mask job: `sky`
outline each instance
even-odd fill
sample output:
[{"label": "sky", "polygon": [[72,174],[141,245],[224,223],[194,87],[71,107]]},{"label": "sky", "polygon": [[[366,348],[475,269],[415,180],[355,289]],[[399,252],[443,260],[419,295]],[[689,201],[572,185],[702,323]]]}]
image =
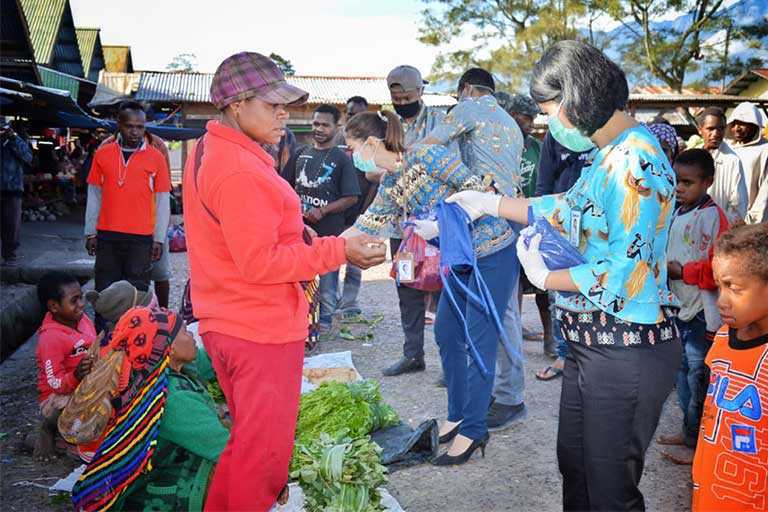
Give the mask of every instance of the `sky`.
[{"label": "sky", "polygon": [[400,64],[410,64],[418,67],[424,75],[428,74],[438,50],[418,42],[418,26],[424,4],[419,0],[276,0],[217,0],[213,2],[197,0],[132,0],[128,2],[96,0],[70,0],[75,25],[82,27],[100,27],[102,45],[131,45],[134,68],[138,70],[163,70],[176,54],[191,53],[197,57],[199,71],[213,72],[222,60],[233,53],[245,50],[267,54],[274,52],[291,61],[298,75],[385,76],[389,70]]}]

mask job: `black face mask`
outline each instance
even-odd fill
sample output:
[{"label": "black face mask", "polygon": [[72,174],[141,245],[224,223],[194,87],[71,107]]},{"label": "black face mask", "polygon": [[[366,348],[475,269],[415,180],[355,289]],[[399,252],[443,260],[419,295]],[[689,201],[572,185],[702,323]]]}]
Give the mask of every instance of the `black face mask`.
[{"label": "black face mask", "polygon": [[399,116],[405,119],[409,119],[415,117],[419,112],[421,108],[421,104],[420,100],[415,100],[417,101],[411,103],[405,104],[397,104],[393,105],[394,109]]}]

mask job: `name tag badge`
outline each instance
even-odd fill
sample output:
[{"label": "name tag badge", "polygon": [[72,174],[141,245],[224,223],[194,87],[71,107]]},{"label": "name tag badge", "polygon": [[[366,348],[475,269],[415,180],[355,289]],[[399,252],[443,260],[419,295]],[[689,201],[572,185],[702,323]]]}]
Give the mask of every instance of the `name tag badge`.
[{"label": "name tag badge", "polygon": [[411,253],[400,253],[397,255],[396,268],[399,283],[410,283],[415,281],[414,257]]},{"label": "name tag badge", "polygon": [[571,213],[571,219],[569,237],[569,243],[574,247],[578,248],[580,240],[581,226],[582,212],[574,210]]}]

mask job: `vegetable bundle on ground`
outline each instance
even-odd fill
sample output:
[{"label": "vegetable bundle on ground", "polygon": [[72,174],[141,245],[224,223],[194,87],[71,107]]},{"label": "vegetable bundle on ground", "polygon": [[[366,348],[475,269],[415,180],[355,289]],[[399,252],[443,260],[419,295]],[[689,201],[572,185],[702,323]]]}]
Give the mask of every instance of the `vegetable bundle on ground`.
[{"label": "vegetable bundle on ground", "polygon": [[386,469],[380,463],[380,448],[367,437],[352,439],[342,431],[338,437],[332,437],[324,433],[317,439],[307,444],[297,446],[293,463],[296,468],[290,474],[291,478],[298,480],[305,494],[305,504],[308,511],[344,512],[374,512],[383,510],[379,488],[386,483]]},{"label": "vegetable bundle on ground", "polygon": [[296,434],[296,445],[309,443],[319,438],[322,432],[335,438],[345,431],[352,438],[357,438],[383,428],[397,424],[399,420],[397,413],[389,406],[382,401],[379,384],[374,379],[346,384],[334,382],[323,383],[318,389],[305,394],[301,398]]}]

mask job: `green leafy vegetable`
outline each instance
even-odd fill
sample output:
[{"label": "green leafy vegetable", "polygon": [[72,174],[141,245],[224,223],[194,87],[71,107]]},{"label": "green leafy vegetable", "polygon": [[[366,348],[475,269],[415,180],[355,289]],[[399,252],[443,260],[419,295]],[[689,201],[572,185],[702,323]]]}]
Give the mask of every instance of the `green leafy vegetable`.
[{"label": "green leafy vegetable", "polygon": [[305,394],[301,398],[296,434],[296,444],[308,443],[318,438],[322,432],[337,437],[341,431],[347,431],[352,438],[360,437],[382,428],[397,424],[399,420],[397,413],[387,404],[383,403],[379,383],[373,379],[360,382],[348,383],[328,382],[323,384],[317,389]]},{"label": "green leafy vegetable", "polygon": [[334,437],[324,433],[317,439],[306,445],[301,445],[294,457],[298,469],[291,470],[290,478],[298,480],[305,494],[305,507],[310,511],[345,512],[375,512],[383,510],[378,489],[386,483],[386,468],[380,464],[380,448],[367,437],[352,439],[345,430]]},{"label": "green leafy vegetable", "polygon": [[226,400],[222,390],[217,380],[215,378],[208,382],[207,386],[207,390],[210,395],[215,402],[221,404],[226,402]]}]

